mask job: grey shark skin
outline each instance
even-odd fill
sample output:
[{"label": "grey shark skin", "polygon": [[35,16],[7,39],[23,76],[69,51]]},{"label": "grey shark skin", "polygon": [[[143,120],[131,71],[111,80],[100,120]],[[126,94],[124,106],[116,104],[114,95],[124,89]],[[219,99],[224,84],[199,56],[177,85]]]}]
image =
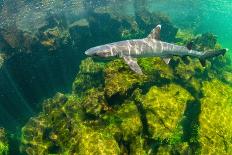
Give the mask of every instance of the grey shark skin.
[{"label": "grey shark skin", "polygon": [[86,55],[91,56],[95,56],[104,58],[115,57],[119,57],[124,59],[124,60],[129,66],[132,70],[139,74],[143,74],[141,69],[138,64],[136,58],[141,57],[162,57],[166,64],[168,64],[172,56],[182,56],[180,57],[187,56],[196,57],[200,59],[203,64],[204,60],[208,58],[215,57],[220,55],[224,55],[228,49],[224,49],[216,51],[211,51],[203,52],[192,50],[191,50],[190,46],[189,48],[172,44],[165,42],[160,41],[160,35],[161,25],[157,25],[155,29],[152,30],[152,31],[147,38],[121,41],[104,45],[99,46],[91,48],[86,51],[85,52]]}]

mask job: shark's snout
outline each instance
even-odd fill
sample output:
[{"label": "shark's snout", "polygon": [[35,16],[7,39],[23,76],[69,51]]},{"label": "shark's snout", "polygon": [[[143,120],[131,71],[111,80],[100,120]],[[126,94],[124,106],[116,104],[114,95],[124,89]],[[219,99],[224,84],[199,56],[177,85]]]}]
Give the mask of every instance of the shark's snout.
[{"label": "shark's snout", "polygon": [[89,56],[93,56],[96,55],[97,51],[92,49],[87,49],[89,50],[85,51],[85,55]]},{"label": "shark's snout", "polygon": [[91,48],[86,51],[85,52],[86,55],[89,56],[93,56],[105,58],[112,56],[113,56],[112,53],[113,53],[110,47],[106,46],[96,46],[98,47]]}]

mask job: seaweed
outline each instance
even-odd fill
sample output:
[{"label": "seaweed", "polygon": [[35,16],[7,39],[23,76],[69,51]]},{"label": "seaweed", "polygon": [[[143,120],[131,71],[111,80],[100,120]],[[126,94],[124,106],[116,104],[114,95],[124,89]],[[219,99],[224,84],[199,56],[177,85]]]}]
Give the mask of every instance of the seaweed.
[{"label": "seaweed", "polygon": [[1,155],[5,155],[9,154],[9,145],[6,133],[4,128],[0,128],[0,153]]}]

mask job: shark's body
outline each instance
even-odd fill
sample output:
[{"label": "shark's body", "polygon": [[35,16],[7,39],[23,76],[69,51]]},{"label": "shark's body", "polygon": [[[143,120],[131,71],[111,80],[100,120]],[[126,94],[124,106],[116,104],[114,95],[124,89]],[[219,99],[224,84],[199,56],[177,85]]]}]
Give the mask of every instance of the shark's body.
[{"label": "shark's body", "polygon": [[168,64],[172,56],[190,56],[199,58],[200,60],[204,60],[207,58],[214,57],[220,55],[224,55],[226,51],[226,49],[218,50],[220,51],[203,52],[192,50],[191,50],[190,46],[189,48],[172,44],[165,42],[160,41],[159,36],[161,28],[161,27],[159,24],[149,35],[147,38],[121,41],[91,48],[84,53],[87,55],[92,56],[96,56],[105,58],[112,57],[119,57],[123,58],[128,65],[129,65],[132,70],[139,74],[143,74],[137,62],[136,58],[141,57],[160,57]]}]

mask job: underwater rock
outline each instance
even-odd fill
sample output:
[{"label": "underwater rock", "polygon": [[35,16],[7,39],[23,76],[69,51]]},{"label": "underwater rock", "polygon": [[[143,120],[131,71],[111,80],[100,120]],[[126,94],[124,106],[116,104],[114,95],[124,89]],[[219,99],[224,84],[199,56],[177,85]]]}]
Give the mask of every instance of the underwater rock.
[{"label": "underwater rock", "polygon": [[160,58],[156,57],[152,58],[145,58],[139,59],[139,62],[141,66],[143,69],[144,74],[146,75],[151,82],[160,83],[164,82],[166,80],[171,81],[175,78],[174,77],[173,69],[168,65]]},{"label": "underwater rock", "polygon": [[[119,148],[117,143],[112,135],[103,131],[94,130],[89,127],[85,126],[84,120],[85,116],[81,106],[75,96],[66,96],[62,94],[58,94],[52,99],[47,100],[43,104],[43,112],[36,117],[31,118],[28,122],[22,129],[22,140],[21,152],[28,154],[52,154],[56,153],[61,154],[65,153],[70,154],[70,153],[85,154],[93,153],[100,154],[119,154]],[[91,108],[87,104],[86,107]]]},{"label": "underwater rock", "polygon": [[82,100],[81,103],[86,114],[89,116],[91,115],[93,117],[98,117],[102,114],[106,112],[106,111],[110,109],[110,107],[108,105],[104,95],[104,92],[94,88],[88,90]]},{"label": "underwater rock", "polygon": [[145,151],[143,144],[144,146],[144,138],[140,135],[142,135],[142,123],[140,118],[141,116],[140,112],[138,110],[136,103],[132,101],[128,100],[126,100],[122,105],[107,112],[102,118],[106,124],[105,131],[112,134],[112,136],[114,136],[120,147],[121,153],[129,153],[128,151],[130,151],[130,153],[134,154],[144,153]]},{"label": "underwater rock", "polygon": [[[69,33],[72,39],[75,44],[76,48],[78,48],[79,51],[83,51],[91,47],[92,46],[94,46],[94,39],[92,39],[92,35],[90,31],[89,24],[88,20],[84,18],[79,20],[78,20],[69,25]],[[87,40],[89,41],[86,41]]]},{"label": "underwater rock", "polygon": [[98,63],[93,61],[92,58],[88,58],[84,60],[82,60],[80,65],[79,68],[79,72],[76,77],[76,78],[73,83],[72,90],[72,92],[78,96],[83,96],[87,90],[94,88],[100,88],[102,87],[104,82],[103,73],[104,64],[102,63]]},{"label": "underwater rock", "polygon": [[145,78],[145,77],[134,73],[134,72],[129,69],[128,65],[127,65],[121,60],[115,60],[107,64],[106,68],[104,69],[105,79],[105,88],[104,86],[106,96],[107,98],[111,98],[112,96],[117,95],[117,94],[122,96],[127,94],[127,91],[131,90],[134,87],[140,85],[144,82]]},{"label": "underwater rock", "polygon": [[93,154],[103,155],[105,154],[116,155],[120,154],[120,150],[118,145],[113,136],[109,133],[101,132],[97,132],[93,130],[87,128],[83,128],[83,131],[81,131],[81,135],[79,145],[78,144],[79,151],[75,153],[80,154],[86,155]]},{"label": "underwater rock", "polygon": [[164,146],[160,146],[157,151],[157,155],[168,155],[175,154],[186,155],[190,155],[194,154],[190,151],[188,143],[184,142],[184,143],[177,145],[174,147],[173,147],[169,145]]},{"label": "underwater rock", "polygon": [[184,89],[180,86],[175,84],[171,84],[169,85],[165,85],[161,87],[154,86],[150,88],[148,92],[141,101],[143,106],[146,111],[146,115],[148,122],[148,126],[150,134],[151,132],[152,138],[163,141],[167,141],[176,143],[181,141],[183,134],[183,130],[181,126],[181,122],[184,117],[184,113],[187,103],[192,101],[194,99],[193,98],[189,92]]},{"label": "underwater rock", "polygon": [[200,77],[197,75],[203,75],[203,74],[205,70],[205,69],[201,64],[199,60],[195,58],[190,58],[188,57],[186,58],[188,62],[186,63],[180,58],[175,56],[174,61],[178,63],[177,64],[174,68],[174,73],[177,80],[177,77],[181,79],[189,81],[187,80],[189,80],[193,77]]},{"label": "underwater rock", "polygon": [[6,58],[5,59],[5,54],[0,53],[0,70],[2,66]]},{"label": "underwater rock", "polygon": [[128,92],[133,91],[134,88],[142,86],[146,83],[160,83],[173,80],[174,77],[172,68],[167,65],[159,58],[143,58],[138,60],[138,62],[142,69],[144,73],[144,75],[139,75],[135,73],[121,60],[115,60],[107,64],[105,70],[104,68],[105,82],[105,88],[104,86],[106,97],[110,98],[115,95],[126,96]]},{"label": "underwater rock", "polygon": [[211,81],[204,81],[202,89],[203,97],[201,100],[201,112],[199,118],[199,138],[200,148],[201,154],[232,154],[232,141],[231,143],[232,135],[231,129],[232,127],[232,121],[231,123],[232,115],[231,117],[232,109],[232,87],[229,86],[215,79]]},{"label": "underwater rock", "polygon": [[5,155],[9,154],[9,146],[8,141],[6,135],[5,129],[4,128],[0,128],[0,155]]},{"label": "underwater rock", "polygon": [[28,32],[25,32],[16,28],[17,27],[8,27],[8,29],[0,29],[0,42],[1,40],[0,50],[2,50],[2,51],[10,56],[17,53],[18,52],[32,52],[35,45],[38,44],[38,38],[32,34]]},{"label": "underwater rock", "polygon": [[43,112],[36,117],[32,117],[22,129],[22,133],[21,144],[22,142],[21,150],[23,153],[32,154],[44,154],[64,152],[68,148],[78,144],[77,143],[75,137],[79,132],[79,122],[83,116],[81,107],[77,100],[75,96],[66,96],[62,94],[57,94],[53,99],[49,99],[43,103]]},{"label": "underwater rock", "polygon": [[193,41],[196,46],[198,46],[197,49],[203,50],[214,49],[216,45],[217,41],[217,40],[216,36],[211,33],[205,33],[195,38]]},{"label": "underwater rock", "polygon": [[183,46],[185,46],[192,41],[195,37],[194,33],[189,30],[187,30],[179,29],[176,35],[175,44]]},{"label": "underwater rock", "polygon": [[53,27],[55,28],[50,28],[45,31],[41,34],[40,39],[41,45],[48,49],[49,51],[53,51],[69,45],[71,45],[71,38],[69,32],[67,30],[59,28],[60,27]]},{"label": "underwater rock", "polygon": [[223,72],[224,81],[225,81],[231,85],[232,85],[232,72],[228,72],[227,71]]}]

